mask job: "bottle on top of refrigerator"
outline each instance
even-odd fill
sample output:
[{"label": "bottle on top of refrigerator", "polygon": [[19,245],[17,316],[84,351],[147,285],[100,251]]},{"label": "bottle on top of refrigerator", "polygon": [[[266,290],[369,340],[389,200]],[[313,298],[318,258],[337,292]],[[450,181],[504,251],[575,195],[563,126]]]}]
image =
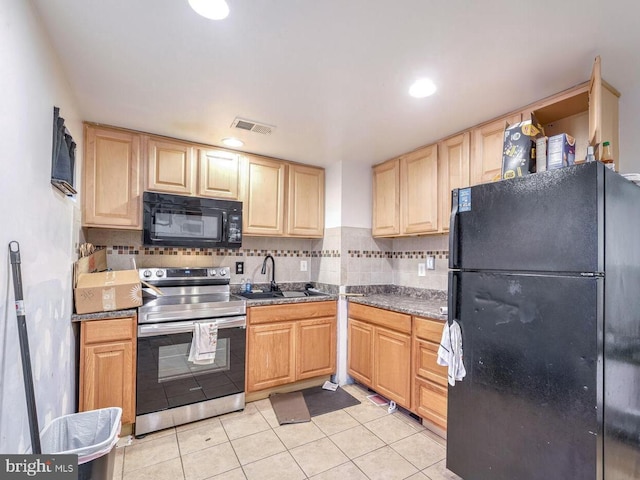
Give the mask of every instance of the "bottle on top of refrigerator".
[{"label": "bottle on top of refrigerator", "polygon": [[605,164],[608,168],[615,171],[615,165],[611,150],[611,145],[609,141],[603,142],[603,150],[600,161]]},{"label": "bottle on top of refrigerator", "polygon": [[593,146],[589,145],[587,148],[587,155],[585,161],[587,162],[591,162],[595,161],[594,148]]}]

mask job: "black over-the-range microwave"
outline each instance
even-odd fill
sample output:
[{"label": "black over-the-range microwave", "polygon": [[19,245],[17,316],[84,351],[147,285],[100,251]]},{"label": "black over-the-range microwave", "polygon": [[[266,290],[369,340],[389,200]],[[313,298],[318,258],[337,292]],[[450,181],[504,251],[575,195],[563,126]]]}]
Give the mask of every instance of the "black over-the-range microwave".
[{"label": "black over-the-range microwave", "polygon": [[158,246],[208,248],[240,248],[242,244],[242,202],[221,199],[201,198],[150,192],[143,192],[143,244],[149,246]]}]

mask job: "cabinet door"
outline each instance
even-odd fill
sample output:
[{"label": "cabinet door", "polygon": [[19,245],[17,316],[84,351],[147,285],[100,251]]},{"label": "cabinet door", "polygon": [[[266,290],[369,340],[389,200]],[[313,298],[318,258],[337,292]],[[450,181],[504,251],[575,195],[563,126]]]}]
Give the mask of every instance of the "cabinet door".
[{"label": "cabinet door", "polygon": [[198,188],[197,192],[198,196],[219,198],[237,200],[239,197],[239,159],[237,154],[220,150],[199,150]]},{"label": "cabinet door", "polygon": [[142,168],[140,150],[141,138],[139,134],[85,125],[85,148],[83,194],[83,226],[94,227],[114,227],[124,229],[141,229],[141,214]]},{"label": "cabinet door", "polygon": [[325,180],[324,169],[291,164],[289,167],[288,212],[287,233],[292,236],[311,237],[322,237],[324,233],[324,203]]},{"label": "cabinet door", "polygon": [[400,169],[399,158],[373,167],[373,208],[372,231],[372,236],[394,236],[400,234]]},{"label": "cabinet door", "polygon": [[414,406],[413,410],[417,415],[430,421],[445,431],[447,428],[447,387],[416,377],[414,385],[414,397],[413,402]]},{"label": "cabinet door", "polygon": [[382,395],[397,402],[399,405],[410,408],[411,402],[411,336],[406,334],[375,326],[374,333],[374,354],[373,358],[374,366],[374,380],[373,389]]},{"label": "cabinet door", "polygon": [[133,423],[135,414],[134,401],[134,385],[135,381],[133,355],[133,342],[122,342],[103,345],[95,345],[87,346],[84,350],[84,386],[80,404],[80,411],[85,411],[109,407],[119,407],[123,408],[122,419],[123,424]]},{"label": "cabinet door", "polygon": [[401,215],[402,221],[401,230],[402,234],[415,234],[436,232],[438,228],[438,164],[437,145],[432,145],[402,157],[400,169],[401,173],[400,189],[401,195]]},{"label": "cabinet door", "polygon": [[255,156],[246,156],[245,163],[243,222],[244,222],[243,233],[247,235],[284,235],[285,178],[286,163]]},{"label": "cabinet door", "polygon": [[296,366],[296,380],[300,380],[314,377],[322,375],[327,375],[335,373],[336,363],[336,322],[335,317],[312,320],[302,320],[297,323],[297,338],[296,349],[297,353]]},{"label": "cabinet door", "polygon": [[443,141],[438,145],[438,161],[439,213],[438,217],[439,221],[439,232],[449,232],[449,221],[451,209],[451,190],[455,188],[463,188],[469,186],[470,139],[470,133],[466,132]]},{"label": "cabinet door", "polygon": [[295,349],[294,322],[286,322],[253,326],[249,326],[247,338],[247,349],[248,353],[246,379],[247,377],[247,392],[252,392],[290,383],[295,381]]},{"label": "cabinet door", "polygon": [[476,128],[472,130],[473,143],[473,153],[470,165],[470,184],[473,185],[495,181],[500,179],[502,166],[502,154],[504,139],[505,123],[511,124],[518,123],[522,116],[518,114],[509,117],[505,117],[482,126]]},{"label": "cabinet door", "polygon": [[79,411],[84,411],[115,406],[123,408],[122,419],[123,424],[133,423],[135,418],[135,358],[136,354],[135,341],[135,329],[136,323],[134,317],[117,319],[86,321],[81,324],[80,385]]},{"label": "cabinet door", "polygon": [[152,138],[147,141],[148,179],[147,189],[152,191],[184,195],[195,195],[196,164],[194,157],[194,147],[184,143],[171,141],[167,139]]},{"label": "cabinet door", "polygon": [[414,369],[415,375],[438,384],[446,388],[447,386],[447,368],[437,364],[437,353],[440,344],[415,338],[414,343]]},{"label": "cabinet door", "polygon": [[348,373],[355,379],[365,385],[373,387],[373,326],[350,318],[348,320]]},{"label": "cabinet door", "polygon": [[601,150],[601,146],[604,141],[610,141],[616,170],[619,171],[619,149],[618,100],[619,94],[615,89],[602,81],[601,64],[600,56],[597,56],[594,63],[589,84],[589,144],[596,146],[596,159],[600,160]]}]

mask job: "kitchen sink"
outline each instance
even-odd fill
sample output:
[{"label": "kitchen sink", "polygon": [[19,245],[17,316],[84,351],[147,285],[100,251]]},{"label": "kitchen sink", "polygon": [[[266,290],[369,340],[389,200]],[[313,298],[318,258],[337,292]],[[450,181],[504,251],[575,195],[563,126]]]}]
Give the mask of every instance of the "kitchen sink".
[{"label": "kitchen sink", "polygon": [[308,297],[327,296],[327,294],[320,292],[305,290],[296,290],[292,291],[278,291],[256,292],[246,292],[238,293],[238,295],[248,299],[260,299],[283,298]]}]

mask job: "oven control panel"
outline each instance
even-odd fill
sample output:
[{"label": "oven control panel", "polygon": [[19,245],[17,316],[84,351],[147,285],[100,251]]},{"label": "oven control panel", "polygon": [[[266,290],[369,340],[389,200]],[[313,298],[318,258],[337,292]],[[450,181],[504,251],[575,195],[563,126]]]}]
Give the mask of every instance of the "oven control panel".
[{"label": "oven control panel", "polygon": [[198,284],[202,285],[207,284],[228,284],[230,281],[230,267],[183,268],[158,268],[150,267],[148,268],[142,268],[138,270],[140,279],[145,282],[152,284],[160,284],[167,285],[174,284],[179,285],[194,284]]}]

